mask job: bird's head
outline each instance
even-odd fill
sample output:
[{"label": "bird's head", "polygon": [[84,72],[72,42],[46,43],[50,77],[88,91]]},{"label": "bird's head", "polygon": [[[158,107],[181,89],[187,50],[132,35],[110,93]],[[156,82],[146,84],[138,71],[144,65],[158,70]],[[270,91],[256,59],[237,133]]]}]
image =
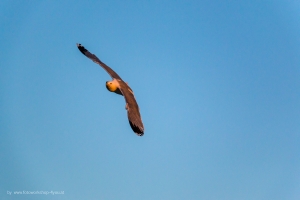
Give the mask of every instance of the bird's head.
[{"label": "bird's head", "polygon": [[118,88],[117,84],[113,81],[107,81],[106,84],[106,88],[111,92],[115,92]]}]

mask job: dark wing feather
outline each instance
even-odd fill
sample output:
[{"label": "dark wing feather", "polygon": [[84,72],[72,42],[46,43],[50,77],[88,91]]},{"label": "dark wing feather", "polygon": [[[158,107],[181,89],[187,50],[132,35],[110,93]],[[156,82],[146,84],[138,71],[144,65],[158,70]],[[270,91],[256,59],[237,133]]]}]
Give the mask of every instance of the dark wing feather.
[{"label": "dark wing feather", "polygon": [[108,72],[109,75],[113,78],[122,80],[116,72],[114,71],[104,63],[97,57],[93,54],[88,51],[85,47],[80,44],[77,44],[78,49],[86,56],[94,62],[98,64],[103,68],[104,68],[104,70]]},{"label": "dark wing feather", "polygon": [[144,132],[144,128],[139,110],[139,108],[134,96],[134,95],[131,89],[124,81],[120,80],[118,80],[118,81],[120,85],[120,89],[124,97],[127,104],[127,112],[129,123],[132,129],[137,135],[142,136],[143,136]]}]

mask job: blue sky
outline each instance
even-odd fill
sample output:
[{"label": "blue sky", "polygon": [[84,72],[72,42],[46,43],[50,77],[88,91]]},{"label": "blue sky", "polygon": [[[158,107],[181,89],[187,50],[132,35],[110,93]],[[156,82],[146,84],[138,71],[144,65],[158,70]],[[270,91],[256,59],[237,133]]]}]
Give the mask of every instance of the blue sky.
[{"label": "blue sky", "polygon": [[[0,199],[161,199],[250,200],[257,199],[298,200],[300,196],[300,8],[299,1],[177,1],[0,1],[1,47],[0,82],[0,153],[1,157],[0,186]],[[120,96],[106,91],[105,82],[111,78],[104,70],[82,55],[76,47],[76,43],[82,44],[118,73],[133,89],[138,102],[145,127],[145,135],[139,138],[132,131],[128,123],[124,99]],[[64,195],[7,195],[8,191],[64,191]]]}]

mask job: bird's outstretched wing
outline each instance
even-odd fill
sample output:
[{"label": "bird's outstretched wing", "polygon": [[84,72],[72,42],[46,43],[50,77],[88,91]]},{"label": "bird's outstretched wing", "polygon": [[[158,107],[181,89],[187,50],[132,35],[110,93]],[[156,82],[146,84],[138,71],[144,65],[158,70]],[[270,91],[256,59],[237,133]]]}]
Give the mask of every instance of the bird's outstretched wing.
[{"label": "bird's outstretched wing", "polygon": [[94,62],[98,64],[113,78],[122,80],[119,75],[104,63],[96,56],[88,51],[85,47],[80,44],[77,44],[78,49],[87,57],[93,61]]},{"label": "bird's outstretched wing", "polygon": [[91,53],[80,44],[77,44],[78,49],[86,56],[96,63],[98,64],[105,69],[112,78],[117,80],[119,84],[119,88],[126,101],[126,106],[129,123],[132,129],[137,135],[142,136],[144,133],[144,128],[139,110],[139,108],[134,96],[132,89],[128,86],[128,84],[123,81],[116,72],[115,72],[98,58],[93,54]]},{"label": "bird's outstretched wing", "polygon": [[120,89],[124,97],[125,97],[126,105],[127,112],[129,123],[132,129],[137,135],[142,136],[143,136],[144,132],[144,128],[139,110],[139,108],[134,96],[133,92],[129,86],[128,85],[128,84],[121,80],[119,80]]}]

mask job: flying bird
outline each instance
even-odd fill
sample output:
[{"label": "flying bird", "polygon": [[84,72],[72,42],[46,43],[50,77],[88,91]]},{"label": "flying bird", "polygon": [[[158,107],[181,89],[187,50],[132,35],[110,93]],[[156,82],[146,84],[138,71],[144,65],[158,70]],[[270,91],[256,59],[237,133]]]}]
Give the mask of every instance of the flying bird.
[{"label": "flying bird", "polygon": [[133,131],[139,136],[143,136],[144,132],[144,128],[139,110],[139,108],[134,96],[134,94],[132,90],[127,83],[123,81],[119,75],[104,63],[95,55],[89,52],[85,47],[80,44],[77,44],[78,49],[80,50],[82,54],[83,54],[94,62],[100,65],[112,78],[112,80],[106,82],[106,88],[111,92],[124,96],[126,103],[125,109],[127,110],[127,114],[129,122],[130,125]]}]

